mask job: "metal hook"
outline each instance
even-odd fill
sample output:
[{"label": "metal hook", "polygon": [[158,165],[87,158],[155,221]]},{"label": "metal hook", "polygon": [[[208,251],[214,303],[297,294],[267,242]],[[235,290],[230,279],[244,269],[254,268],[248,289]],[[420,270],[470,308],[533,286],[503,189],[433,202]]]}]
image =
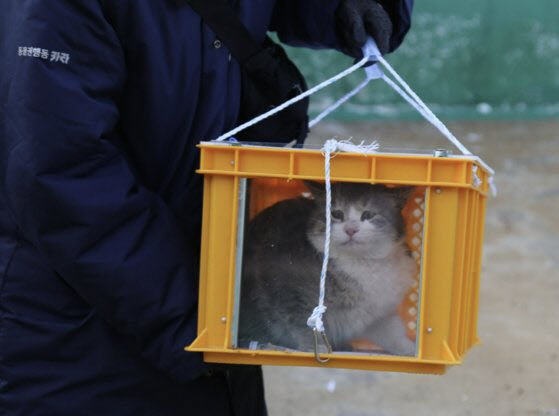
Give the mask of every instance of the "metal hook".
[{"label": "metal hook", "polygon": [[[320,363],[325,363],[329,362],[330,358],[326,358],[324,359],[320,357],[318,350],[319,343],[318,338],[318,333],[319,331],[315,328],[313,328],[314,343],[314,347],[315,359]],[[326,345],[327,351],[330,355],[332,353],[332,349],[325,332],[324,331],[320,331],[321,336],[324,343]]]}]

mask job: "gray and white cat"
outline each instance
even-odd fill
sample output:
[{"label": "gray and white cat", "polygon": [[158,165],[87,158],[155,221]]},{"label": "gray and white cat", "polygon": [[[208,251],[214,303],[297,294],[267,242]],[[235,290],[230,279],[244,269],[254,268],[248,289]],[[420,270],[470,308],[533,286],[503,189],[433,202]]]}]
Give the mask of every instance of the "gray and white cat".
[{"label": "gray and white cat", "polygon": [[[327,335],[335,351],[352,350],[348,343],[356,338],[367,338],[391,354],[414,355],[416,344],[407,338],[405,328],[397,312],[398,306],[412,283],[416,268],[403,238],[404,227],[401,211],[411,188],[390,188],[380,185],[345,183],[332,184],[331,236],[330,253],[326,287],[324,323]],[[325,223],[325,196],[324,185],[312,182],[305,182],[312,194],[312,199],[303,197],[282,201],[263,211],[249,223],[246,229],[241,288],[241,304],[239,334],[239,347],[247,347],[251,340],[311,352],[314,347],[313,333],[306,323],[318,301],[319,282],[323,258]]]}]

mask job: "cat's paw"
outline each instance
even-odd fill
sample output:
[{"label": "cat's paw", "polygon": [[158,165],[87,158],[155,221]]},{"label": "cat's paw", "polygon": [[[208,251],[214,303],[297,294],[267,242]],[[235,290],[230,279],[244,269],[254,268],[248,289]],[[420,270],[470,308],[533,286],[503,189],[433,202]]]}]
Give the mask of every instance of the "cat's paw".
[{"label": "cat's paw", "polygon": [[376,344],[382,347],[386,353],[395,355],[410,356],[414,356],[416,352],[416,342],[408,337],[403,323],[398,314],[394,314],[376,323],[367,330],[367,337],[370,339]]},{"label": "cat's paw", "polygon": [[410,340],[406,337],[396,340],[391,347],[390,353],[397,355],[406,356],[415,356],[416,352],[416,343]]}]

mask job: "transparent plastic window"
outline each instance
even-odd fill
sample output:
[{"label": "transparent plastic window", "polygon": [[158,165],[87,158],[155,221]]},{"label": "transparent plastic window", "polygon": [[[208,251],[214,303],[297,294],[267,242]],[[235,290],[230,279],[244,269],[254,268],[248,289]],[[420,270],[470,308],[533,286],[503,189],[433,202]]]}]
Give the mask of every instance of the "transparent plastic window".
[{"label": "transparent plastic window", "polygon": [[[419,279],[421,266],[423,225],[425,208],[425,188],[402,186],[392,187],[359,183],[339,182],[332,185],[331,226],[330,252],[324,303],[327,309],[323,317],[326,334],[334,351],[371,354],[416,355],[416,330],[419,313]],[[314,352],[314,335],[306,321],[317,304],[325,238],[325,183],[307,181],[276,179],[249,179],[239,199],[244,217],[240,223],[238,257],[241,262],[237,275],[236,323],[233,336],[236,348]]]}]

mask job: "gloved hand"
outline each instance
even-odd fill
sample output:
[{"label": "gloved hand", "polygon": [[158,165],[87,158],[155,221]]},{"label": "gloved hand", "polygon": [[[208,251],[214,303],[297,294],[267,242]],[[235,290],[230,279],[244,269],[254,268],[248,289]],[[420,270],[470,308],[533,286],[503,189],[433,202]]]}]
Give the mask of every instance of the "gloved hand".
[{"label": "gloved hand", "polygon": [[362,58],[363,55],[361,49],[365,43],[368,36],[372,36],[375,41],[381,53],[384,54],[389,51],[389,44],[392,32],[392,23],[389,16],[382,6],[374,0],[341,0],[336,12],[336,28],[339,39],[340,39],[343,52],[358,59]]}]

